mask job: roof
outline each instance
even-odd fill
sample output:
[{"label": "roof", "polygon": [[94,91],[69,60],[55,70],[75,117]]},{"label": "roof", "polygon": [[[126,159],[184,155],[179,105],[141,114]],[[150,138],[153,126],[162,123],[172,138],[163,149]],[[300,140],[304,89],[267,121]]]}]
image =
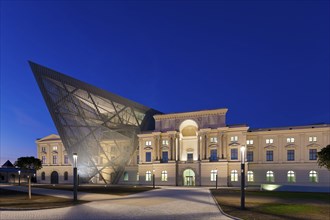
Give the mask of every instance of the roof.
[{"label": "roof", "polygon": [[5,168],[14,168],[14,165],[8,160],[0,167]]}]

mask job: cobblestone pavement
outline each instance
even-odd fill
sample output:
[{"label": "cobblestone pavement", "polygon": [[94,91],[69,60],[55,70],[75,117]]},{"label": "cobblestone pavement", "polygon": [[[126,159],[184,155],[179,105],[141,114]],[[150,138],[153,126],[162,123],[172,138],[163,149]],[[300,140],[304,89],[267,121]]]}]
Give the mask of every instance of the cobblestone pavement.
[{"label": "cobblestone pavement", "polygon": [[[207,188],[195,188],[173,187],[164,187],[158,189],[126,196],[118,196],[99,194],[85,193],[79,192],[78,199],[88,200],[93,202],[64,208],[24,211],[0,211],[0,220],[15,219],[40,219],[44,220],[67,219],[118,219],[139,219],[143,220],[160,219],[218,219],[220,220],[229,218],[221,214],[210,193]],[[33,192],[43,193],[44,194],[72,198],[72,192],[68,191],[51,190],[39,189],[33,188]],[[23,187],[22,191],[27,190]]]}]

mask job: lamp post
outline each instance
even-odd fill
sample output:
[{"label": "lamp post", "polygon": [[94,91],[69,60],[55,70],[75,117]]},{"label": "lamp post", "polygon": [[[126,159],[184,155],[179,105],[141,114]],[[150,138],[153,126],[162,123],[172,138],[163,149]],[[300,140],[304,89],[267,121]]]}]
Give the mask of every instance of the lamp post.
[{"label": "lamp post", "polygon": [[218,170],[216,169],[215,179],[216,181],[216,189],[218,189]]},{"label": "lamp post", "polygon": [[20,176],[21,172],[22,171],[18,170],[18,175],[19,185],[20,187]]},{"label": "lamp post", "polygon": [[241,151],[241,208],[242,210],[245,209],[245,152],[246,148],[243,144],[243,147],[242,145],[240,149]]},{"label": "lamp post", "polygon": [[77,199],[77,161],[78,157],[77,153],[73,153],[73,181],[74,185],[73,194],[74,200],[76,203]]},{"label": "lamp post", "polygon": [[155,169],[153,169],[153,179],[152,177],[153,181],[153,188],[155,188]]}]

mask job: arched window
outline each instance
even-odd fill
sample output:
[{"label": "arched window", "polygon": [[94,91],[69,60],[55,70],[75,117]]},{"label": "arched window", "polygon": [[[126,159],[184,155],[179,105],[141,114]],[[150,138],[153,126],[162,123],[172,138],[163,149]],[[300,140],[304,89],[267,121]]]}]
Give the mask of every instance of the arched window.
[{"label": "arched window", "polygon": [[67,181],[68,179],[68,172],[66,172],[68,171],[64,172],[64,180]]},{"label": "arched window", "polygon": [[231,173],[231,181],[235,182],[238,181],[238,174],[237,170],[232,170]]},{"label": "arched window", "polygon": [[161,181],[167,181],[168,175],[167,176],[167,171],[162,171],[161,176]]},{"label": "arched window", "polygon": [[42,172],[41,175],[41,180],[45,180],[45,172]]},{"label": "arched window", "polygon": [[128,172],[124,172],[124,181],[128,181],[129,179],[129,177]]},{"label": "arched window", "polygon": [[266,176],[267,183],[268,182],[274,182],[275,181],[274,176],[274,172],[272,171],[267,171]]},{"label": "arched window", "polygon": [[146,171],[146,174],[145,181],[151,181],[151,171]]},{"label": "arched window", "polygon": [[217,170],[211,170],[210,180],[212,181],[216,181],[217,175]]},{"label": "arched window", "polygon": [[288,171],[287,176],[288,182],[296,182],[295,175],[294,171]]},{"label": "arched window", "polygon": [[309,178],[310,182],[318,182],[318,173],[315,171],[313,170],[309,172]]},{"label": "arched window", "polygon": [[254,180],[254,176],[253,171],[248,171],[247,174],[247,181],[249,182],[253,182]]}]

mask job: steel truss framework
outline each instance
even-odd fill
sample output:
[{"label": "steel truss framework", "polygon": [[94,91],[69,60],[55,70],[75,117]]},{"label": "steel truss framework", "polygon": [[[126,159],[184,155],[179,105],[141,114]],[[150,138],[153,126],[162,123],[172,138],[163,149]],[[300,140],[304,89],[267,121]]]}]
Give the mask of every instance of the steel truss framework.
[{"label": "steel truss framework", "polygon": [[78,164],[79,175],[88,181],[97,176],[106,183],[117,183],[124,171],[125,167],[130,161],[134,153],[138,146],[137,135],[141,130],[154,130],[154,125],[153,114],[162,114],[155,110],[109,92],[100,89],[35,63],[29,62],[37,82],[62,141],[68,154],[77,153],[79,157]]}]

